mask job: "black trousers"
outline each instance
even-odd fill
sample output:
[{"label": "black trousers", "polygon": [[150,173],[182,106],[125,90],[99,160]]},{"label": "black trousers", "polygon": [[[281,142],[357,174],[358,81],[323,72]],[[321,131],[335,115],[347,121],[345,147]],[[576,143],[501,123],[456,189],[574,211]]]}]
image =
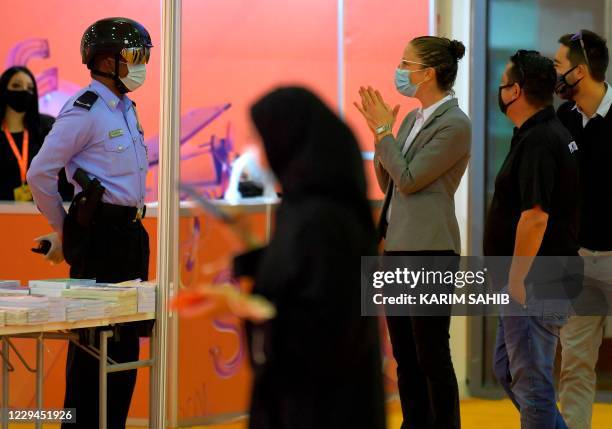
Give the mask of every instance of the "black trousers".
[{"label": "black trousers", "polygon": [[[403,416],[402,429],[460,429],[460,421],[459,396],[457,380],[451,358],[449,341],[450,307],[448,316],[386,316],[387,324],[394,356],[397,363],[398,386]],[[456,256],[456,261],[450,269],[458,270],[459,257],[452,251],[422,251],[420,252],[384,252],[390,256]]]},{"label": "black trousers", "polygon": [[[89,228],[81,228],[70,214],[64,224],[64,250],[67,260],[71,264],[70,277],[95,279],[99,282],[114,283],[138,278],[148,281],[149,243],[148,235],[140,221],[134,222],[127,219],[96,219]],[[76,424],[62,424],[62,429],[93,429],[99,426],[99,361],[70,342],[68,352],[66,370],[66,391],[64,408],[76,408]],[[109,429],[124,429],[136,381],[136,370],[108,374],[107,421]],[[141,323],[131,323],[118,326],[114,330],[114,336],[109,339],[108,347],[109,357],[118,363],[139,360],[139,336],[144,331]],[[100,329],[96,329],[94,346],[99,346],[99,335]]]}]

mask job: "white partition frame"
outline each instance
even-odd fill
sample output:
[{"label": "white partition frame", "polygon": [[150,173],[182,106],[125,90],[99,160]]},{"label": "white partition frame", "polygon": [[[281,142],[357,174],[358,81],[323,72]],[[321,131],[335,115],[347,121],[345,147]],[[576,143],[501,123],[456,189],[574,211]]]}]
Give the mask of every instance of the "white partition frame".
[{"label": "white partition frame", "polygon": [[157,318],[153,334],[155,338],[155,364],[152,370],[150,404],[151,429],[177,428],[177,376],[178,338],[177,317],[169,312],[168,302],[176,292],[179,282],[179,194],[178,190],[179,172],[180,105],[181,19],[181,0],[161,0],[161,29],[162,41],[161,45],[160,112],[160,140],[158,193],[159,197],[157,255],[157,279],[159,286],[157,309]]}]

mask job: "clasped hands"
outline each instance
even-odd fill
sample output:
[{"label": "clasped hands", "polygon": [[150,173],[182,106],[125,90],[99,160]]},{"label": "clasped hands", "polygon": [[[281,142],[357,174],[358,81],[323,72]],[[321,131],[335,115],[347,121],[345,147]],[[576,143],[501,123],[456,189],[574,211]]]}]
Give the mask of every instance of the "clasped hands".
[{"label": "clasped hands", "polygon": [[377,128],[387,125],[391,131],[395,123],[400,108],[399,104],[392,108],[385,102],[379,91],[369,86],[360,88],[359,93],[361,100],[361,104],[354,102],[355,106],[363,116],[377,141],[387,135],[391,134],[390,130],[382,134],[377,134]]}]

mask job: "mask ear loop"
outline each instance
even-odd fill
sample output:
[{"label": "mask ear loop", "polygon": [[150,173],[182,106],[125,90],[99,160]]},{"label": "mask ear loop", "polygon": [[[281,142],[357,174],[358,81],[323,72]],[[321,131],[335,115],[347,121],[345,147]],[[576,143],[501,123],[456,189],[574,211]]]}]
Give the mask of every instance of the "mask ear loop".
[{"label": "mask ear loop", "polygon": [[[507,106],[509,106],[515,102],[521,97],[523,89],[522,88],[521,84],[518,84],[519,90],[517,94],[517,97],[508,104]],[[514,86],[514,84],[511,85]],[[517,81],[516,83],[518,83]]]},{"label": "mask ear loop", "polygon": [[[505,115],[509,107],[519,99],[523,90],[522,89],[521,84],[518,82],[513,82],[513,83],[500,86],[499,89],[499,93],[501,98],[501,90],[506,89],[504,88],[509,88],[517,84],[519,85],[519,92],[516,98],[508,103],[503,105],[505,110],[503,112]],[[502,102],[503,104],[503,99]]]},{"label": "mask ear loop", "polygon": [[[418,70],[413,71],[416,72],[421,71],[425,71],[428,69],[434,69],[434,67],[425,65],[426,64],[421,64],[426,67],[423,68]],[[430,80],[423,80],[417,84],[413,84],[419,87],[424,83]],[[416,64],[420,64],[422,63],[418,63]],[[412,71],[411,74],[413,73]],[[426,79],[425,77],[424,79]]]},{"label": "mask ear loop", "polygon": [[[433,66],[428,66],[423,70],[431,69],[435,74],[436,68]],[[432,79],[428,79],[428,80],[422,82],[422,83],[430,81]]]},{"label": "mask ear loop", "polygon": [[571,84],[567,82],[566,77],[580,65],[579,63],[578,65],[577,65],[573,67],[562,75],[560,81],[556,84],[555,88],[555,92],[560,93],[558,92],[562,92],[565,87],[570,88],[570,89],[575,87],[581,82],[582,78]]},{"label": "mask ear loop", "polygon": [[130,91],[127,88],[120,79],[119,70],[119,64],[121,57],[119,54],[116,54],[114,58],[115,60],[115,68],[114,73],[109,73],[100,71],[96,69],[92,69],[92,74],[113,79],[116,87],[122,95]]},{"label": "mask ear loop", "polygon": [[119,72],[120,59],[122,59],[121,55],[117,53],[115,56],[115,75],[114,80],[117,88],[121,94],[124,94],[129,92],[129,90],[124,84],[121,80]]}]

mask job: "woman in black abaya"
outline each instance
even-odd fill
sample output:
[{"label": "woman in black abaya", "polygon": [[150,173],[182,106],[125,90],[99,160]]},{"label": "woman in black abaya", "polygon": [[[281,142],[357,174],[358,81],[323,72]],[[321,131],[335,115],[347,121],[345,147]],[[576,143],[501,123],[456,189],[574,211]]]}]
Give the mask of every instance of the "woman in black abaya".
[{"label": "woman in black abaya", "polygon": [[276,317],[262,324],[246,324],[254,375],[249,428],[260,429],[385,428],[383,383],[377,319],[360,315],[360,256],[377,254],[376,236],[366,192],[366,184],[360,150],[349,128],[312,93],[302,88],[281,88],[263,97],[251,109],[252,120],[262,139],[268,161],[282,188],[282,201],[277,211],[274,233],[267,247],[238,256],[235,261],[235,275],[253,277],[255,294],[263,296],[276,306]]}]

